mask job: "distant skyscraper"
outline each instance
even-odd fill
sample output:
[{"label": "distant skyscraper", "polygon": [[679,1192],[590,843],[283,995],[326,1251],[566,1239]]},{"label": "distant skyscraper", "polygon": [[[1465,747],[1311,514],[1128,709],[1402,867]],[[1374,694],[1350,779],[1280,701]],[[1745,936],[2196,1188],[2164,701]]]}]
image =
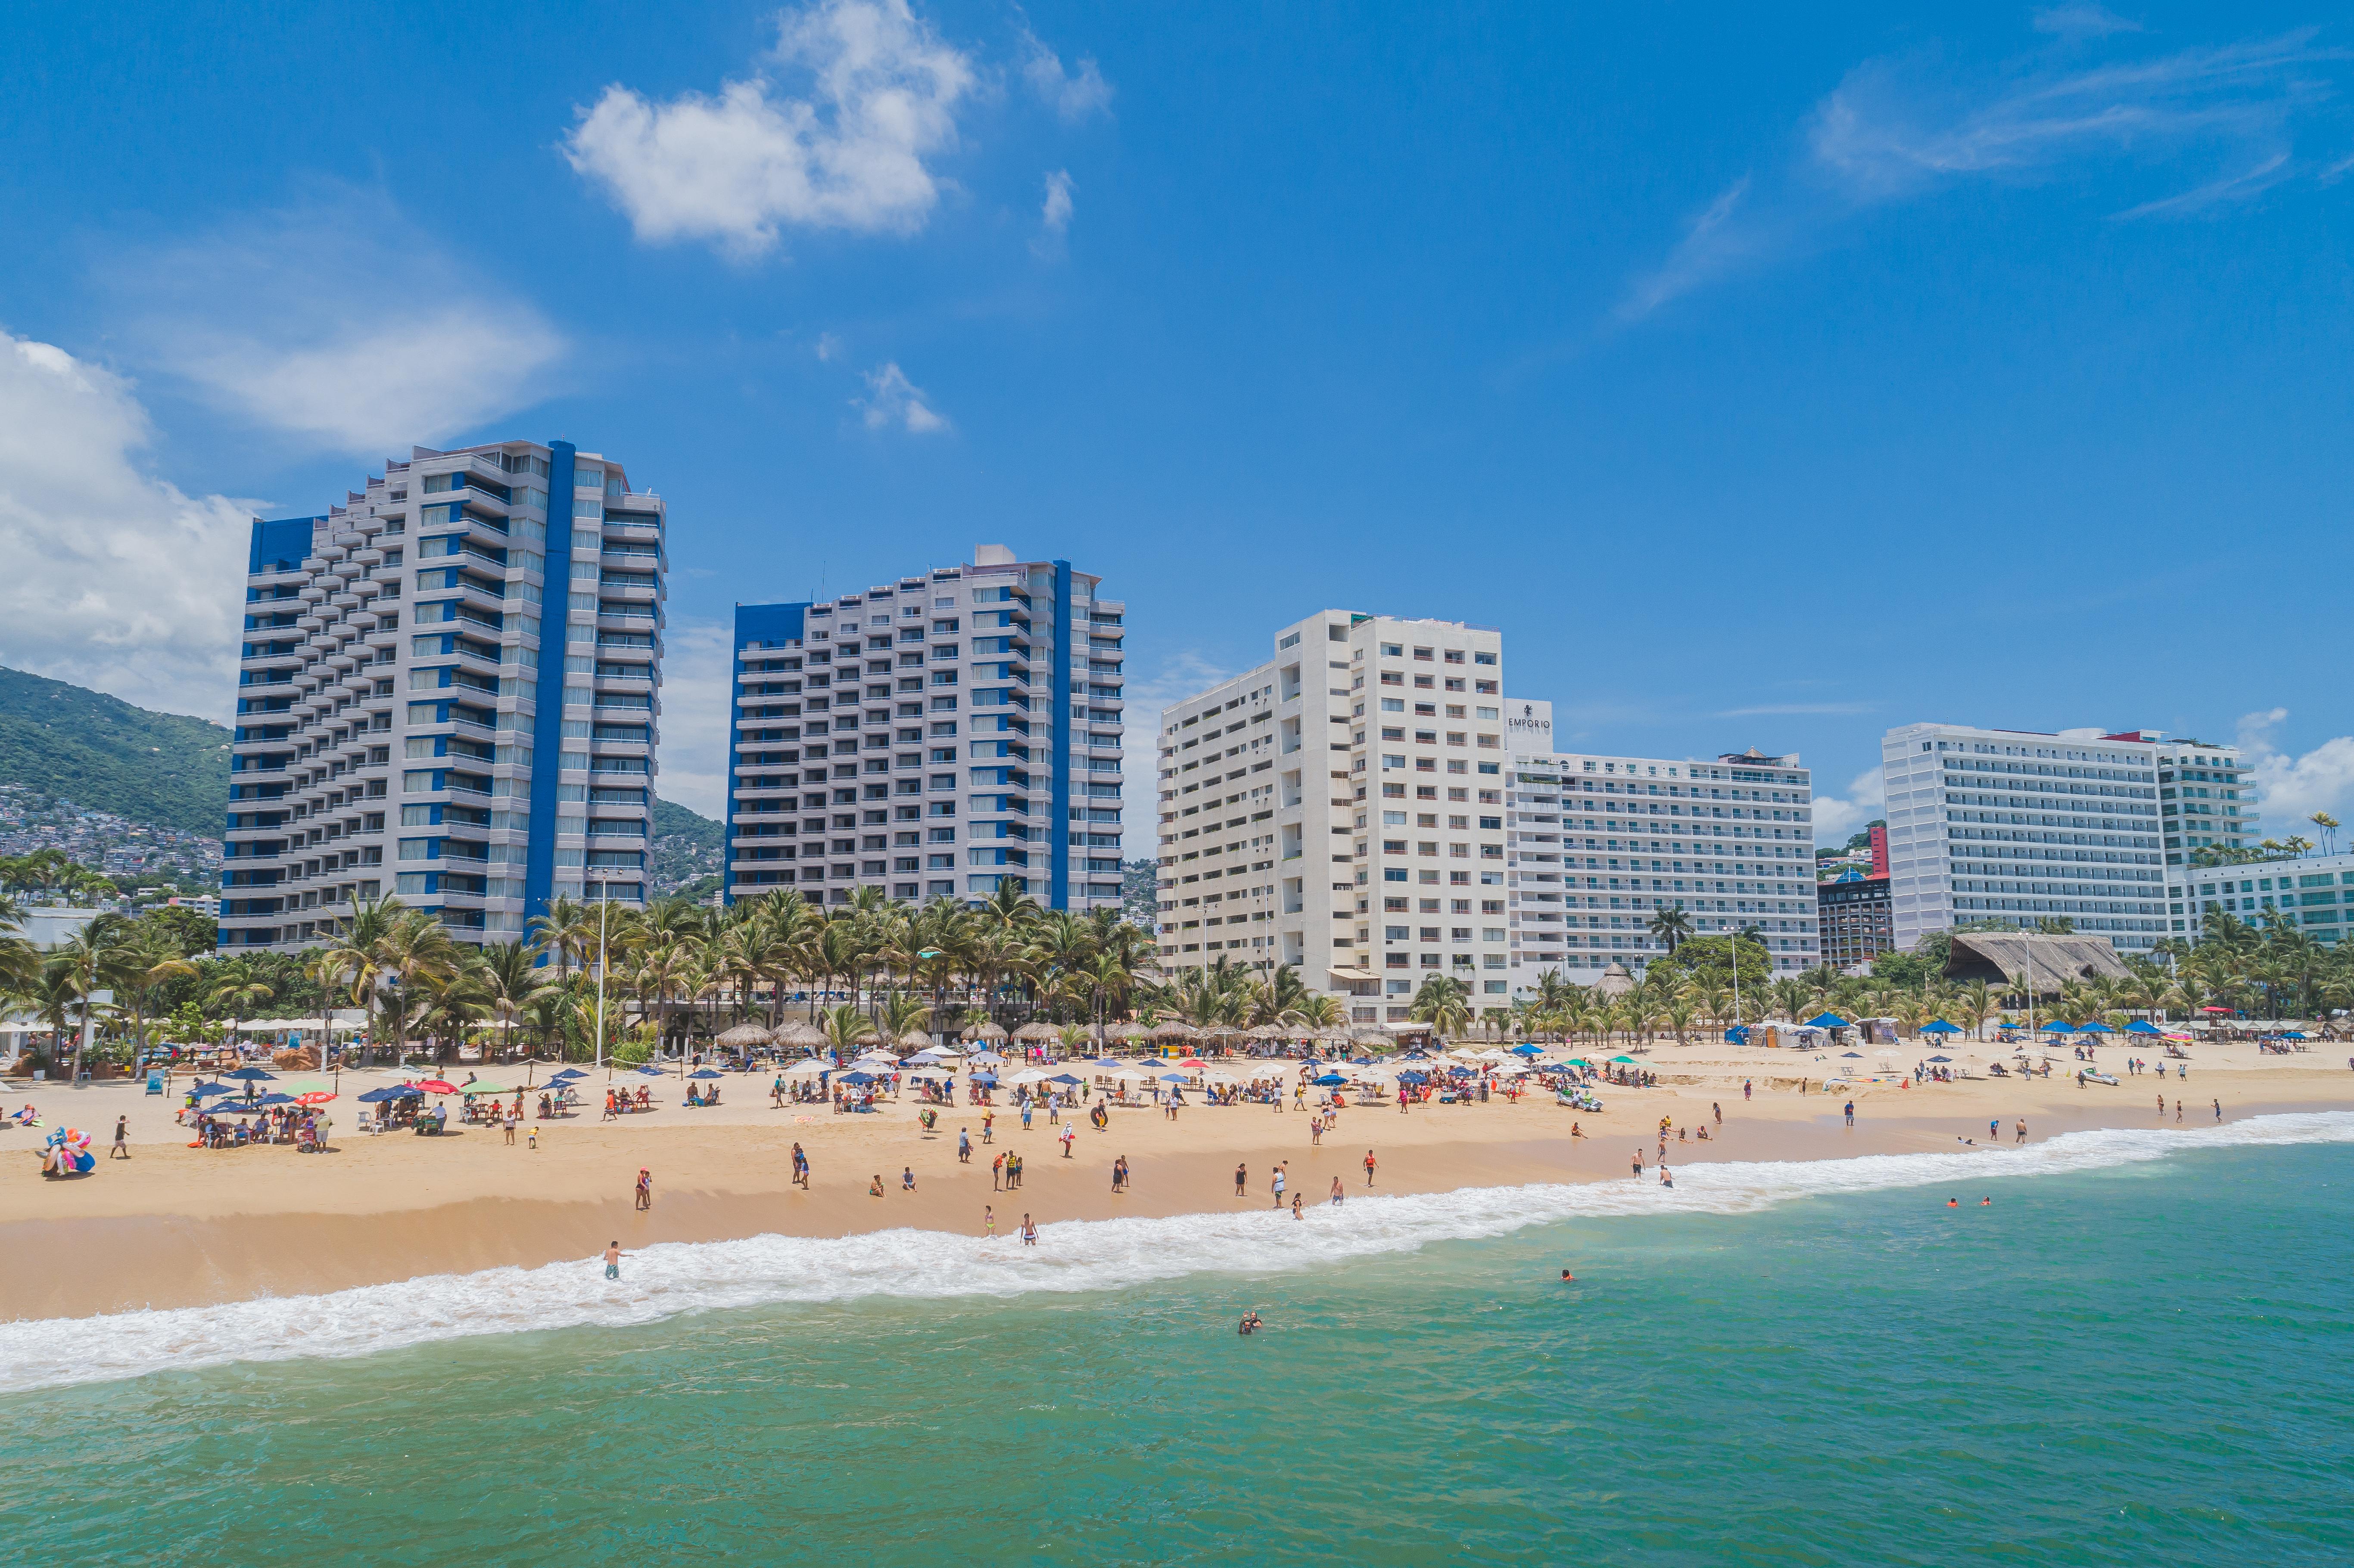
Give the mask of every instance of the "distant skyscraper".
[{"label": "distant skyscraper", "polygon": [[510,441],[446,452],[419,448],[323,516],[253,523],[220,909],[220,949],[297,949],[321,942],[364,901],[396,893],[406,905],[432,910],[463,941],[513,941],[554,896],[642,900],[654,775],[662,654],[665,509],[661,499],[631,490],[619,462],[557,443]]},{"label": "distant skyscraper", "polygon": [[1883,753],[1894,941],[1909,951],[1922,936],[1967,920],[2031,928],[2041,920],[2066,917],[2079,933],[2105,937],[2121,951],[2146,951],[2163,937],[2185,932],[2184,880],[2202,850],[2237,851],[2253,842],[2257,818],[2236,747],[2162,739],[2153,733],[2083,728],[2052,734],[1916,723],[1886,732]]},{"label": "distant skyscraper", "polygon": [[1005,882],[1050,908],[1080,910],[1119,903],[1124,604],[1097,598],[1098,578],[1061,561],[1018,562],[1004,546],[981,546],[970,564],[934,568],[822,603],[738,604],[736,619],[725,885],[730,901],[789,885],[822,903],[846,903],[862,885],[899,899],[987,899]]}]

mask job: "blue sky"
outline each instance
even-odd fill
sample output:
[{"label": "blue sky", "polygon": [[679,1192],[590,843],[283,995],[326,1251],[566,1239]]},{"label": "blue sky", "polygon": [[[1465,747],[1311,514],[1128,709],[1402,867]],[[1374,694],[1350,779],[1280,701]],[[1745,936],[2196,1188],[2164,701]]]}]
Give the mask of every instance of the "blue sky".
[{"label": "blue sky", "polygon": [[2281,809],[2354,802],[2354,730],[2327,584],[2346,572],[2354,24],[2307,5],[1704,7],[938,5],[127,6],[99,30],[82,8],[35,0],[0,16],[0,192],[16,236],[0,270],[0,660],[184,710],[225,710],[243,516],[316,512],[408,443],[558,436],[618,456],[672,503],[673,662],[665,721],[666,793],[716,810],[726,621],[732,601],[841,591],[997,542],[1097,570],[1129,602],[1136,708],[1264,658],[1273,626],[1329,605],[1503,627],[1511,692],[1553,699],[1564,744],[1650,755],[1797,749],[1816,769],[1832,827],[1869,812],[1881,731],[1919,718],[2039,727],[2138,725],[2259,745]]}]

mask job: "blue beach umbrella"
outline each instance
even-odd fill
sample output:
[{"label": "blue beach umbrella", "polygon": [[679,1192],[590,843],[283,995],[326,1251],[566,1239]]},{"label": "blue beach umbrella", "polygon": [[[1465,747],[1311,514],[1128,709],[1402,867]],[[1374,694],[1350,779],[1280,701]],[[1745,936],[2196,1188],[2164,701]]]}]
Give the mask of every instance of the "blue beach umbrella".
[{"label": "blue beach umbrella", "polygon": [[1409,1070],[1398,1074],[1399,1081],[1423,1085],[1428,1081],[1428,1075],[1419,1071]]},{"label": "blue beach umbrella", "polygon": [[996,1075],[984,1072],[977,1072],[970,1075],[969,1082],[974,1085],[986,1086],[994,1085],[999,1081]]},{"label": "blue beach umbrella", "polygon": [[2144,1020],[2133,1020],[2126,1027],[2126,1033],[2147,1035],[2160,1035],[2163,1032],[2156,1026]]},{"label": "blue beach umbrella", "polygon": [[1532,1044],[1524,1043],[1511,1048],[1511,1053],[1526,1056],[1533,1056],[1542,1054],[1542,1048]]},{"label": "blue beach umbrella", "polygon": [[226,1078],[249,1082],[275,1080],[276,1075],[259,1067],[248,1065],[232,1070],[221,1075]]},{"label": "blue beach umbrella", "polygon": [[2054,1020],[2040,1026],[2039,1032],[2066,1033],[2076,1032],[2074,1025],[2064,1021]]},{"label": "blue beach umbrella", "polygon": [[1068,1074],[1054,1075],[1045,1081],[1066,1085],[1076,1085],[1084,1082],[1080,1078]]},{"label": "blue beach umbrella", "polygon": [[1807,1022],[1807,1026],[1831,1029],[1851,1027],[1850,1022],[1832,1012],[1827,1012]]},{"label": "blue beach umbrella", "polygon": [[1938,1054],[1928,1058],[1928,1062],[1935,1064],[1947,1064],[1951,1062],[1952,1058]]},{"label": "blue beach umbrella", "polygon": [[641,1065],[635,1070],[642,1075],[646,1075],[663,1076],[667,1075],[664,1069],[657,1066],[648,1065]]},{"label": "blue beach umbrella", "polygon": [[355,1097],[362,1103],[381,1103],[408,1098],[422,1098],[422,1092],[408,1086],[388,1086],[363,1092]]},{"label": "blue beach umbrella", "polygon": [[721,1073],[710,1068],[703,1068],[690,1074],[686,1075],[689,1078],[701,1079],[711,1079],[724,1076]]},{"label": "blue beach umbrella", "polygon": [[221,1083],[197,1085],[192,1092],[199,1097],[232,1093],[229,1086]]},{"label": "blue beach umbrella", "polygon": [[1335,1074],[1327,1074],[1310,1080],[1314,1085],[1320,1086],[1340,1086],[1347,1081],[1341,1075]]},{"label": "blue beach umbrella", "polygon": [[2092,1020],[2083,1026],[2080,1032],[2089,1033],[2112,1033],[2116,1032],[2111,1027],[2097,1020]]},{"label": "blue beach umbrella", "polygon": [[841,1082],[852,1085],[865,1085],[878,1081],[875,1075],[854,1071],[843,1075]]},{"label": "blue beach umbrella", "polygon": [[1961,1032],[1957,1027],[1941,1019],[1937,1019],[1924,1026],[1921,1032],[1925,1033],[1948,1034]]}]

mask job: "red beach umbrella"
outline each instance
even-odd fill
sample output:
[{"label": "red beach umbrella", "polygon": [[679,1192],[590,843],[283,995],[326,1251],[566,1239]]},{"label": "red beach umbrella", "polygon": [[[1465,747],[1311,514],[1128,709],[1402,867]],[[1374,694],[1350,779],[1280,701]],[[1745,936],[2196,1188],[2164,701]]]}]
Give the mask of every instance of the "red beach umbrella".
[{"label": "red beach umbrella", "polygon": [[334,1094],[323,1091],[313,1091],[296,1097],[296,1103],[308,1107],[313,1107],[332,1101],[337,1097]]},{"label": "red beach umbrella", "polygon": [[459,1086],[437,1078],[421,1081],[412,1086],[431,1094],[451,1094],[460,1092]]}]

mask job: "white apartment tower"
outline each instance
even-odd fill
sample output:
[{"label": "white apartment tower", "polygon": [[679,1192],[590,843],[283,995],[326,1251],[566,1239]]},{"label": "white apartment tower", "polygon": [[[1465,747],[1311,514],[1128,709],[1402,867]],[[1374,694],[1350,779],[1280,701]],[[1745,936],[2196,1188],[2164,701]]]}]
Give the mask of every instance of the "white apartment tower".
[{"label": "white apartment tower", "polygon": [[1666,950],[1663,941],[1648,934],[1648,922],[1663,908],[1683,907],[1694,936],[1714,936],[1755,927],[1777,974],[1812,968],[1820,959],[1809,774],[1796,757],[1768,757],[1753,750],[1704,761],[1560,753],[1515,756],[1507,783],[1507,876],[1511,965],[1516,991],[1550,969],[1572,982],[1591,984],[1610,962],[1637,969]]},{"label": "white apartment tower", "polygon": [[2031,927],[2042,919],[2066,917],[2077,932],[2107,938],[2120,952],[2148,951],[2161,938],[2183,931],[2183,885],[2202,849],[2239,850],[2253,842],[2258,814],[2242,800],[2243,771],[2235,747],[2164,739],[2154,732],[2073,729],[2052,734],[1916,723],[1887,731],[1883,749],[1894,941],[1909,951],[1923,935],[1969,920]]},{"label": "white apartment tower", "polygon": [[1347,996],[1354,1022],[1403,1022],[1411,993],[1426,975],[1444,972],[1468,981],[1478,1005],[1509,1003],[1500,634],[1493,629],[1330,609],[1280,630],[1269,662],[1164,710],[1158,764],[1160,962],[1165,973],[1227,959],[1260,971],[1290,963],[1310,987]]},{"label": "white apartment tower", "polygon": [[444,452],[420,447],[322,516],[253,523],[218,926],[221,952],[316,946],[364,901],[396,894],[406,906],[431,910],[464,942],[514,941],[554,896],[642,901],[659,718],[666,513],[660,498],[632,490],[620,463],[562,442],[509,441]]},{"label": "white apartment tower", "polygon": [[1098,598],[1099,578],[1060,561],[1018,561],[1005,546],[980,546],[971,563],[927,570],[826,601],[737,605],[725,885],[729,901],[790,885],[821,903],[845,904],[862,885],[900,899],[986,899],[1007,882],[1050,909],[1084,910],[1119,903],[1125,605]]}]

